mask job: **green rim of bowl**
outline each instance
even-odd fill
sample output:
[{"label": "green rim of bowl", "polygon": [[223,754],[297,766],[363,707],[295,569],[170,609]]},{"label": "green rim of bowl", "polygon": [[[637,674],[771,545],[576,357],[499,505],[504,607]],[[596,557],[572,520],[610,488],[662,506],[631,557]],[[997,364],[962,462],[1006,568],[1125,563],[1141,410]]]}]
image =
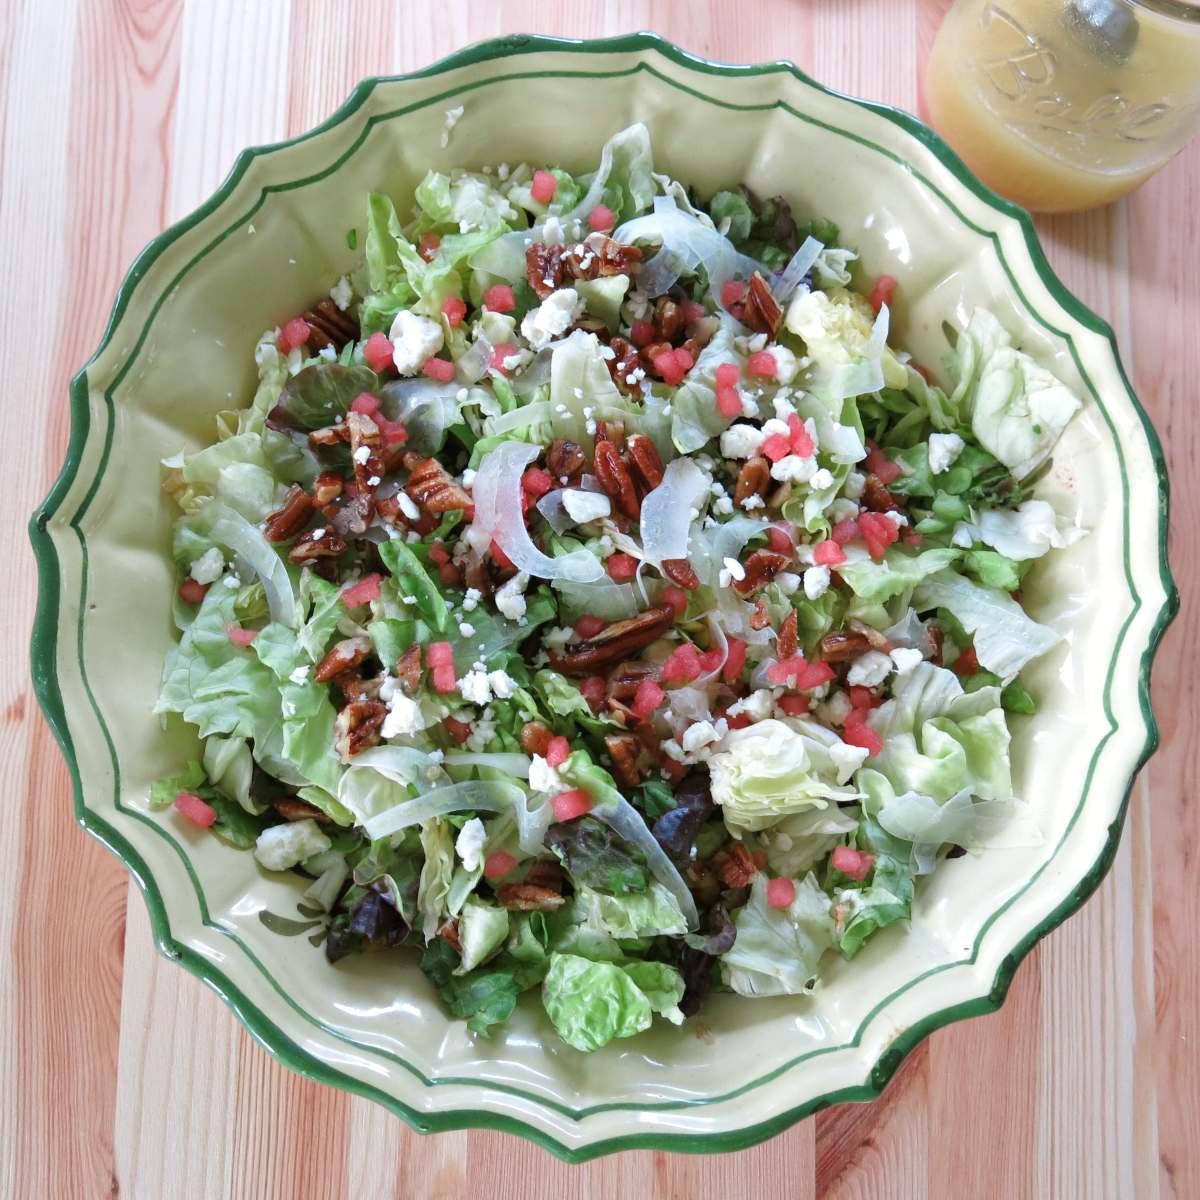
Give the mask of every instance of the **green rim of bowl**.
[{"label": "green rim of bowl", "polygon": [[[39,589],[32,643],[33,682],[38,701],[68,763],[77,821],[125,863],[145,896],[157,948],[215,989],[264,1048],[290,1068],[311,1079],[358,1093],[381,1103],[419,1132],[485,1127],[526,1137],[567,1161],[578,1162],[621,1150],[638,1149],[701,1153],[741,1149],[772,1136],[814,1112],[834,1104],[877,1099],[908,1053],[928,1034],[955,1021],[995,1011],[1003,1002],[1018,965],[1038,941],[1077,910],[1098,886],[1115,856],[1135,776],[1159,744],[1158,728],[1150,704],[1150,669],[1163,634],[1178,610],[1179,596],[1167,562],[1169,487],[1161,443],[1126,377],[1111,328],[1066,289],[1047,263],[1029,214],[984,187],[938,135],[906,112],[840,94],[815,82],[792,64],[725,65],[692,56],[651,32],[594,40],[571,40],[532,35],[515,35],[478,43],[414,73],[363,80],[328,121],[295,139],[242,151],[221,187],[202,206],[155,238],[139,255],[121,285],[100,346],[70,384],[71,430],[64,467],[48,496],[32,517],[29,530],[38,566]],[[91,429],[87,369],[110,342],[137,286],[163,251],[222,205],[256,157],[312,138],[354,115],[380,83],[433,76],[486,61],[535,53],[625,54],[650,51],[692,71],[733,78],[782,73],[819,92],[854,103],[889,120],[930,149],[959,182],[994,209],[1019,222],[1033,267],[1050,293],[1076,321],[1108,342],[1128,397],[1140,419],[1157,473],[1159,519],[1158,542],[1159,573],[1164,596],[1139,666],[1138,698],[1147,734],[1100,856],[1063,902],[1017,944],[1002,963],[986,995],[934,1012],[905,1029],[878,1059],[864,1084],[828,1093],[758,1124],[714,1134],[636,1133],[574,1147],[563,1144],[542,1129],[515,1118],[469,1109],[432,1113],[422,1112],[326,1063],[301,1047],[210,961],[173,938],[161,890],[137,849],[102,816],[87,807],[57,675],[58,627],[61,587],[59,562],[47,528],[76,479]],[[596,1111],[697,1107],[692,1103],[599,1105],[579,1113],[512,1087],[500,1087],[577,1120]],[[87,585],[87,546],[79,523],[102,479],[114,430],[110,419],[98,474],[69,524],[78,538],[84,563],[83,588]],[[740,1090],[760,1085],[796,1064],[792,1061]],[[109,736],[84,674],[83,682],[105,737]],[[1142,604],[1129,578],[1135,605],[1117,642]],[[439,1081],[425,1079],[406,1062],[387,1056],[434,1087]],[[77,648],[82,672],[83,623],[80,617]],[[732,107],[771,108],[775,105],[736,106],[705,96],[706,101]],[[1076,351],[1068,335],[1039,320]],[[193,880],[207,924],[203,893]],[[667,82],[686,93],[686,86],[670,78]],[[110,739],[113,767],[119,769]]]}]

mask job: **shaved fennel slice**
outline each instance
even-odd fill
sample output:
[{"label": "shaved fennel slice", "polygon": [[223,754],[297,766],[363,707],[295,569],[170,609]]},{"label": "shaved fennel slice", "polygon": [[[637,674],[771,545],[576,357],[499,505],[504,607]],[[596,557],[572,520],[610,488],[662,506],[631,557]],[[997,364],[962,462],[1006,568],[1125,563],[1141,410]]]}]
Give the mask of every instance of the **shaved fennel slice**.
[{"label": "shaved fennel slice", "polygon": [[598,558],[587,550],[579,550],[552,559],[534,545],[525,526],[521,497],[521,481],[524,468],[540,454],[541,446],[512,441],[501,443],[485,455],[478,470],[473,486],[475,513],[473,542],[479,543],[494,540],[518,569],[532,576],[553,580],[566,579],[581,583],[591,582],[603,576],[604,569]]},{"label": "shaved fennel slice", "polygon": [[667,465],[661,483],[646,496],[642,503],[640,518],[640,530],[644,560],[658,566],[663,560],[684,558],[688,554],[690,526],[697,516],[711,481],[691,458],[678,458]]},{"label": "shaved fennel slice", "polygon": [[228,548],[252,569],[263,585],[272,620],[293,628],[298,624],[295,596],[285,563],[261,531],[232,509],[215,501],[210,501],[210,510],[216,515],[209,529],[213,540]]},{"label": "shaved fennel slice", "polygon": [[771,288],[776,299],[781,305],[785,305],[805,277],[812,269],[825,245],[809,235],[797,250],[783,270],[771,278]]},{"label": "shaved fennel slice", "polygon": [[592,815],[606,823],[619,836],[641,852],[653,877],[675,897],[690,929],[696,929],[699,920],[695,902],[687,885],[656,839],[640,814],[618,793],[605,788],[606,798],[591,810]]}]

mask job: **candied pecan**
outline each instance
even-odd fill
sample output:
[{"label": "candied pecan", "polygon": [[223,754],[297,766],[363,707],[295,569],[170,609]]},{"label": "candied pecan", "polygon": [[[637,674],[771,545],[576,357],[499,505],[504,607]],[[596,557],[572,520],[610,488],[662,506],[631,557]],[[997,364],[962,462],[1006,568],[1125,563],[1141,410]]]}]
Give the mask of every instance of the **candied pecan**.
[{"label": "candied pecan", "polygon": [[623,420],[597,420],[596,425],[595,442],[610,441],[618,451],[623,450],[625,443],[625,430]]},{"label": "candied pecan", "polygon": [[264,526],[264,533],[269,541],[278,542],[290,539],[302,530],[312,516],[315,507],[313,499],[298,485],[293,485],[286,495],[282,507],[268,516]]},{"label": "candied pecan", "polygon": [[562,262],[564,251],[560,246],[549,246],[539,242],[532,242],[525,251],[527,281],[530,287],[540,300],[544,300],[564,282],[566,275],[566,270]]},{"label": "candied pecan", "polygon": [[314,497],[317,505],[323,507],[330,504],[342,495],[344,484],[342,477],[335,472],[324,472],[317,477],[314,486]]},{"label": "candied pecan", "polygon": [[347,343],[358,339],[361,333],[359,324],[350,314],[339,309],[333,301],[327,298],[317,302],[312,308],[304,311],[300,316],[310,325],[310,333],[305,347],[314,352],[331,345],[339,354]]},{"label": "candied pecan", "polygon": [[925,627],[926,653],[929,660],[936,665],[942,666],[944,645],[944,633],[940,626],[931,623]]},{"label": "candied pecan", "polygon": [[901,511],[902,503],[894,497],[876,475],[869,473],[864,484],[861,499],[861,503],[864,508],[876,512]]},{"label": "candied pecan", "polygon": [[646,485],[647,490],[652,490],[661,484],[664,474],[664,469],[661,457],[652,440],[644,434],[631,434],[627,440],[626,457],[630,467]]},{"label": "candied pecan", "polygon": [[356,482],[360,491],[372,491],[379,483],[385,468],[379,456],[381,441],[380,428],[369,415],[351,411],[346,418]]},{"label": "candied pecan", "polygon": [[472,503],[469,494],[453,479],[445,468],[434,458],[426,458],[411,452],[405,455],[404,464],[410,471],[410,476],[405,486],[405,491],[422,509],[431,514],[441,514],[448,511],[471,509]]},{"label": "candied pecan", "polygon": [[673,622],[676,610],[670,605],[658,605],[629,618],[609,624],[592,638],[568,644],[562,656],[551,655],[550,664],[555,670],[568,675],[590,675],[643,649],[663,634]]},{"label": "candied pecan", "polygon": [[612,773],[618,784],[627,789],[634,789],[642,783],[642,774],[638,764],[640,750],[638,739],[630,734],[614,734],[605,737],[605,744],[612,761]]},{"label": "candied pecan", "polygon": [[747,459],[740,469],[735,484],[734,499],[736,504],[740,505],[752,495],[763,495],[770,481],[770,464],[766,458],[758,456]]},{"label": "candied pecan", "polygon": [[551,730],[541,722],[533,721],[524,725],[519,736],[520,745],[526,753],[544,756],[548,750],[552,735]]},{"label": "candied pecan", "polygon": [[753,611],[748,622],[753,630],[760,630],[767,628],[770,624],[770,616],[767,607],[765,598],[760,596],[756,599]]},{"label": "candied pecan", "polygon": [[594,458],[596,479],[610,498],[618,511],[631,519],[637,519],[640,511],[640,502],[628,468],[611,441],[604,440],[596,442]]},{"label": "candied pecan", "polygon": [[368,493],[361,493],[348,499],[338,507],[331,518],[329,526],[337,537],[360,537],[366,530],[372,518],[375,509],[374,498]]},{"label": "candied pecan", "polygon": [[437,935],[457,952],[461,954],[462,950],[462,945],[459,933],[459,922],[457,918],[453,918],[441,926],[437,931]]},{"label": "candied pecan", "polygon": [[[301,536],[288,551],[288,560],[299,564],[311,562],[318,559],[336,558],[345,552],[347,548],[346,542],[341,537],[318,530],[307,533]],[[313,535],[321,531],[325,535],[318,538]]]},{"label": "candied pecan", "polygon": [[780,305],[773,295],[767,282],[760,272],[755,271],[750,281],[744,301],[744,322],[754,330],[766,333],[770,337],[774,337],[782,321],[783,311]]},{"label": "candied pecan", "polygon": [[413,645],[402,653],[395,666],[395,673],[398,679],[401,690],[407,695],[411,696],[416,694],[420,686],[422,669],[421,664],[421,649],[419,645]]},{"label": "candied pecan", "polygon": [[343,421],[334,425],[311,431],[308,436],[311,444],[317,447],[327,447],[347,442],[349,438],[349,428]]},{"label": "candied pecan", "polygon": [[734,841],[725,849],[721,851],[714,857],[713,864],[718,876],[726,887],[735,888],[748,886],[759,871],[746,845],[739,841]]},{"label": "candied pecan", "polygon": [[343,759],[350,757],[378,743],[379,739],[379,730],[388,712],[387,705],[377,700],[366,699],[349,703],[342,708],[335,721],[336,748]]},{"label": "candied pecan", "polygon": [[464,581],[469,588],[473,588],[485,597],[490,597],[494,591],[494,586],[488,564],[480,559],[472,559],[467,562],[464,574]]},{"label": "candied pecan", "polygon": [[856,618],[850,618],[847,622],[848,627],[853,631],[866,637],[871,648],[887,653],[894,649],[894,644],[887,638],[883,632]]},{"label": "candied pecan", "polygon": [[871,648],[868,639],[861,633],[845,631],[834,631],[826,634],[820,639],[820,658],[829,663],[841,663],[856,658],[865,653]]},{"label": "candied pecan", "polygon": [[576,279],[592,280],[599,277],[633,273],[642,260],[642,251],[637,247],[620,243],[600,233],[592,233],[583,243],[572,245],[563,250],[561,260],[565,273]]},{"label": "candied pecan", "polygon": [[793,609],[788,615],[780,627],[777,637],[776,652],[777,658],[782,661],[795,657],[798,649],[797,612]]},{"label": "candied pecan", "polygon": [[629,661],[622,663],[612,671],[609,683],[609,695],[619,702],[631,701],[635,696],[639,686],[644,679],[654,677],[659,670],[654,664],[637,661]]},{"label": "candied pecan", "polygon": [[313,676],[314,681],[320,683],[327,682],[335,677],[360,666],[371,652],[371,642],[367,637],[357,636],[340,641],[332,648],[316,667]]},{"label": "candied pecan", "polygon": [[731,581],[735,592],[744,597],[771,583],[779,572],[785,569],[789,561],[789,556],[769,550],[761,549],[753,552],[744,563],[745,574],[743,579]]},{"label": "candied pecan", "polygon": [[287,796],[275,799],[271,803],[276,812],[286,820],[291,822],[310,819],[323,824],[327,823],[331,820],[323,811],[294,797]]},{"label": "candied pecan", "polygon": [[658,338],[669,343],[674,344],[684,331],[686,322],[683,307],[665,295],[656,301],[653,323]]},{"label": "candied pecan", "polygon": [[610,339],[609,346],[614,356],[606,361],[609,373],[615,382],[628,393],[640,395],[639,381],[645,376],[638,350],[625,338],[617,336]]},{"label": "candied pecan", "polygon": [[542,887],[561,892],[565,877],[563,869],[560,863],[546,859],[542,859],[534,861],[524,878],[521,882],[526,885]]},{"label": "candied pecan", "polygon": [[581,446],[575,442],[564,438],[555,438],[546,451],[546,469],[559,483],[566,483],[577,480],[586,466],[586,457]]},{"label": "candied pecan", "polygon": [[353,668],[344,673],[335,676],[330,681],[341,689],[345,702],[378,699],[385,675],[365,679],[359,676]]},{"label": "candied pecan", "polygon": [[686,559],[663,559],[661,565],[663,574],[678,586],[690,591],[698,588],[700,581],[690,561]]},{"label": "candied pecan", "polygon": [[561,907],[565,902],[565,898],[558,892],[550,888],[522,883],[502,885],[496,892],[496,897],[501,906],[511,911],[553,911]]}]

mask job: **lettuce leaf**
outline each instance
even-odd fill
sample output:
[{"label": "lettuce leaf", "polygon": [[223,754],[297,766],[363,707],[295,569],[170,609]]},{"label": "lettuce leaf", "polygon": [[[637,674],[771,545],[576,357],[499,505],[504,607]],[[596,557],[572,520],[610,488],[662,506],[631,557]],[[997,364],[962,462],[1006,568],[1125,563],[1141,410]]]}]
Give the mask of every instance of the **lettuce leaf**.
[{"label": "lettuce leaf", "polygon": [[734,915],[736,938],[732,948],[719,959],[722,978],[731,989],[743,996],[806,994],[812,991],[820,956],[834,943],[835,927],[830,900],[810,873],[797,883],[795,899],[787,909],[772,908],[767,903],[767,877],[762,871],[755,876],[748,903]]},{"label": "lettuce leaf", "polygon": [[859,599],[875,603],[882,602],[913,588],[927,577],[947,567],[959,557],[960,551],[953,549],[932,549],[913,554],[890,546],[885,552],[882,562],[877,563],[866,557],[843,564],[837,571]]},{"label": "lettuce leaf", "polygon": [[855,839],[860,850],[871,852],[876,857],[868,880],[841,888],[836,893],[836,912],[839,948],[845,958],[852,958],[875,932],[898,921],[909,919],[914,891],[912,874],[908,864],[909,847],[883,830],[872,817],[864,813]]},{"label": "lettuce leaf", "polygon": [[655,881],[643,892],[620,895],[609,895],[584,885],[578,889],[577,911],[582,915],[585,923],[618,939],[633,939],[663,935],[677,936],[687,933],[687,923],[674,896]]}]

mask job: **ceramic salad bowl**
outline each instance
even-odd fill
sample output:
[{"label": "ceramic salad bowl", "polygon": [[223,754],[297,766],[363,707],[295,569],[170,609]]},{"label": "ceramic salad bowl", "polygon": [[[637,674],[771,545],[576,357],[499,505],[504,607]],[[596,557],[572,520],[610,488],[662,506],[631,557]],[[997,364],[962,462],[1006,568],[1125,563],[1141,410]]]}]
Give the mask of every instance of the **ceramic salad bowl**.
[{"label": "ceramic salad bowl", "polygon": [[[1023,955],[1094,890],[1115,854],[1132,778],[1158,741],[1147,693],[1151,658],[1177,601],[1166,560],[1167,484],[1158,439],[1125,379],[1109,328],[1066,291],[1047,266],[1028,217],[981,186],[936,136],[907,115],[828,93],[787,64],[727,67],[698,60],[648,34],[588,43],[516,36],[474,46],[413,75],[365,81],[325,125],[288,143],[245,151],[209,202],[149,244],[122,285],[101,347],[71,384],[72,433],[64,472],[32,523],[41,587],[32,658],[39,698],[72,769],[77,819],[127,864],[146,894],[158,947],[213,987],[268,1050],[302,1074],[376,1099],[420,1131],[482,1126],[525,1135],[569,1160],[635,1147],[707,1152],[748,1146],[827,1104],[876,1097],[908,1051],[939,1025],[997,1008]],[[318,945],[320,920],[297,906],[304,884],[294,876],[264,874],[249,857],[180,822],[149,815],[147,789],[191,750],[181,725],[164,730],[151,712],[171,631],[170,509],[159,488],[159,459],[210,440],[213,414],[250,398],[253,341],[350,268],[359,255],[345,240],[348,208],[371,189],[407,196],[426,170],[506,159],[591,164],[607,136],[638,119],[650,126],[661,168],[706,193],[744,181],[761,194],[781,193],[835,219],[870,273],[899,277],[898,341],[934,363],[946,351],[942,321],[963,325],[975,304],[990,307],[1033,355],[1085,398],[1037,492],[1092,533],[1036,567],[1024,592],[1028,609],[1066,639],[1030,672],[1042,710],[1014,727],[1014,779],[1042,834],[1037,847],[991,851],[947,863],[919,889],[910,931],[890,927],[849,964],[836,962],[814,997],[714,997],[698,1023],[659,1028],[586,1057],[557,1041],[539,1009],[522,1009],[492,1042],[475,1038],[446,1014],[413,960],[377,955],[329,966]],[[446,112],[463,106],[448,138]]]}]

